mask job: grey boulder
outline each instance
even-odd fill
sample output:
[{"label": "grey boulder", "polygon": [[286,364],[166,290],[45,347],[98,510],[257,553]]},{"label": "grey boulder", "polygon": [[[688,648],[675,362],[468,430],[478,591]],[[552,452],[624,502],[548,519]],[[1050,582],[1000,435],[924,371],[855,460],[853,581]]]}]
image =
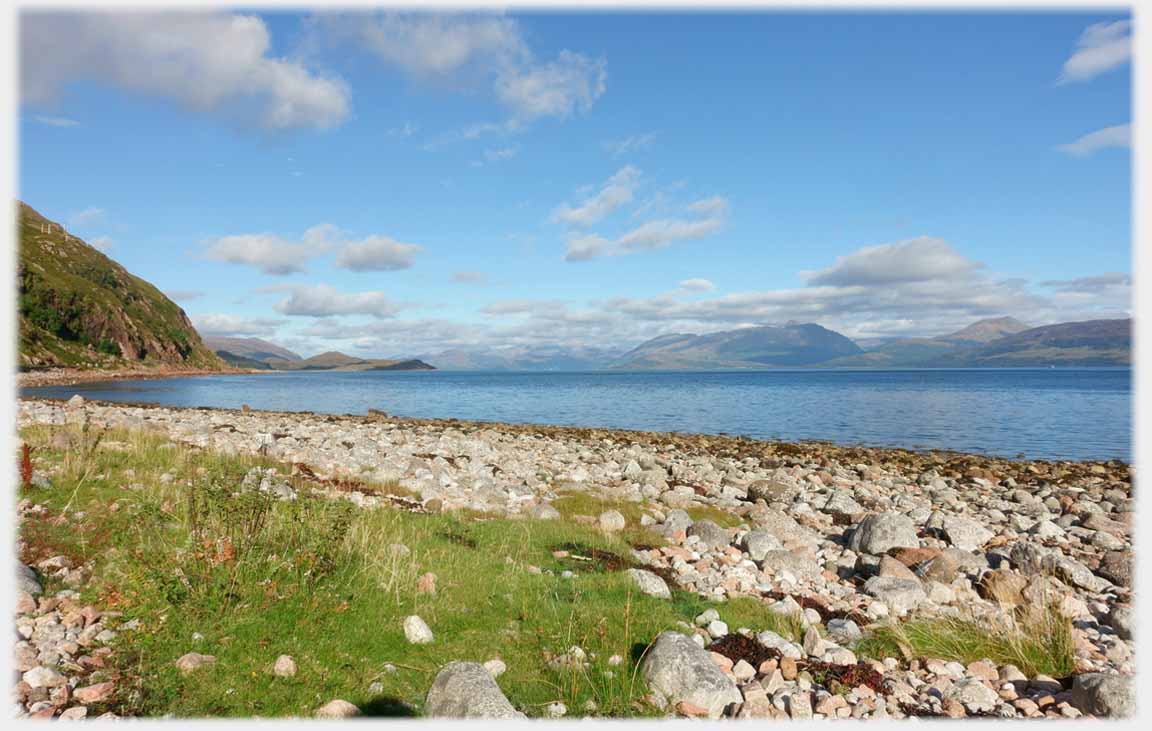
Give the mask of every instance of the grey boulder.
[{"label": "grey boulder", "polygon": [[696,536],[702,543],[711,548],[720,548],[731,544],[731,537],[728,531],[711,521],[706,519],[694,522],[686,533],[689,535]]},{"label": "grey boulder", "polygon": [[16,567],[16,587],[18,591],[23,591],[32,595],[38,595],[43,593],[43,589],[33,569],[21,562],[17,562]]},{"label": "grey boulder", "polygon": [[1074,677],[1071,693],[1071,703],[1080,711],[1097,716],[1115,718],[1122,718],[1132,716],[1135,710],[1135,696],[1131,677],[1114,673],[1086,673]]},{"label": "grey boulder", "polygon": [[444,666],[433,681],[425,700],[424,713],[428,717],[457,718],[517,719],[526,717],[514,708],[500,689],[490,672],[481,663],[456,661]]},{"label": "grey boulder", "polygon": [[766,531],[751,531],[742,538],[741,545],[753,561],[759,561],[763,559],[768,552],[784,548],[779,539],[774,535]]},{"label": "grey boulder", "polygon": [[630,569],[626,572],[631,577],[642,593],[659,598],[670,599],[671,595],[670,589],[662,578],[653,572],[641,569]]},{"label": "grey boulder", "polygon": [[658,701],[673,705],[683,702],[705,709],[709,718],[719,718],[730,704],[742,702],[743,698],[733,679],[723,673],[713,661],[706,650],[697,645],[689,636],[673,631],[665,631],[659,635],[645,657],[641,668],[644,679]]},{"label": "grey boulder", "polygon": [[915,526],[909,517],[900,513],[888,512],[870,515],[861,521],[853,531],[849,540],[849,548],[855,552],[879,555],[885,553],[893,548],[916,548],[920,545]]},{"label": "grey boulder", "polygon": [[965,551],[973,551],[982,548],[995,534],[978,521],[970,518],[953,516],[948,516],[943,519],[943,532],[951,545]]},{"label": "grey boulder", "polygon": [[885,603],[894,614],[901,615],[914,609],[927,599],[927,595],[919,581],[887,577],[874,576],[865,583],[864,591],[868,594]]}]

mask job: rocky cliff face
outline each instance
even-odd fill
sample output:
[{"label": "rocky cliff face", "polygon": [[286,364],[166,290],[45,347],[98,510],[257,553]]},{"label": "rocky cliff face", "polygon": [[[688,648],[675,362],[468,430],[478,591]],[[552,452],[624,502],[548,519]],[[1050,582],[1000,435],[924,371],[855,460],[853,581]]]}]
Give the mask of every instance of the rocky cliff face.
[{"label": "rocky cliff face", "polygon": [[206,368],[223,367],[223,363],[203,343],[182,309],[149,283],[133,275],[110,258],[64,230],[60,224],[48,220],[25,203],[18,203],[19,253],[18,265],[19,361],[21,368],[69,366],[83,368],[122,367],[133,364]]}]

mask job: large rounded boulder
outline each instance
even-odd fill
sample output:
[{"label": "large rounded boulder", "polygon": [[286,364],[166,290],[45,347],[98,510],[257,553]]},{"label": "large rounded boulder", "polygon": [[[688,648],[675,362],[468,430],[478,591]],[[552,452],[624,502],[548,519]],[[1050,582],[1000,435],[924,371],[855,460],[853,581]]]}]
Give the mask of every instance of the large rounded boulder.
[{"label": "large rounded boulder", "polygon": [[862,520],[852,532],[848,545],[850,549],[858,553],[881,555],[894,548],[918,548],[920,543],[915,526],[911,519],[901,513],[886,512],[870,515]]},{"label": "large rounded boulder", "polygon": [[500,689],[490,672],[481,663],[456,661],[444,666],[437,675],[426,697],[424,712],[428,717],[479,719],[507,719],[524,718],[525,716],[514,708]]}]

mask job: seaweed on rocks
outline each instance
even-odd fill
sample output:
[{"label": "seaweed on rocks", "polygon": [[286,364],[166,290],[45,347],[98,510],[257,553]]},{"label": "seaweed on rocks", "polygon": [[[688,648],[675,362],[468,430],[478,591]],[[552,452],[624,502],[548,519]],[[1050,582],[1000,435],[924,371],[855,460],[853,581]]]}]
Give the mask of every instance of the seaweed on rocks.
[{"label": "seaweed on rocks", "polygon": [[779,661],[782,657],[782,653],[777,649],[767,647],[754,637],[750,637],[735,633],[729,633],[715,640],[707,648],[708,650],[724,656],[734,664],[743,660],[754,668],[759,668],[761,664],[769,660],[775,660]]}]

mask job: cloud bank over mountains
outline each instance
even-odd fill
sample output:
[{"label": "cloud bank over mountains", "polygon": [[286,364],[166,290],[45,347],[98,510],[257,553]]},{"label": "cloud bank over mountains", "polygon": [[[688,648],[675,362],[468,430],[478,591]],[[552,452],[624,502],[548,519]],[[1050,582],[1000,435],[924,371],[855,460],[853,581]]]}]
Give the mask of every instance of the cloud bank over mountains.
[{"label": "cloud bank over mountains", "polygon": [[[663,294],[647,297],[611,297],[580,302],[557,299],[495,300],[478,309],[471,321],[429,317],[399,319],[397,313],[421,303],[396,304],[382,291],[345,293],[328,286],[281,285],[264,290],[291,293],[273,306],[279,314],[292,318],[311,318],[297,334],[316,351],[357,343],[356,348],[386,355],[414,354],[455,347],[534,346],[627,347],[657,335],[675,332],[700,332],[790,321],[815,322],[853,337],[928,336],[955,331],[978,319],[1007,315],[1036,324],[1131,315],[1131,277],[1122,273],[1108,273],[1067,280],[1030,281],[996,274],[940,238],[925,236],[860,248],[818,270],[797,273],[804,286],[718,293],[719,285],[703,278],[685,279]],[[234,331],[226,331],[224,315],[201,319],[216,334],[255,334],[261,325],[238,320]],[[368,320],[348,319],[359,314]]]}]

